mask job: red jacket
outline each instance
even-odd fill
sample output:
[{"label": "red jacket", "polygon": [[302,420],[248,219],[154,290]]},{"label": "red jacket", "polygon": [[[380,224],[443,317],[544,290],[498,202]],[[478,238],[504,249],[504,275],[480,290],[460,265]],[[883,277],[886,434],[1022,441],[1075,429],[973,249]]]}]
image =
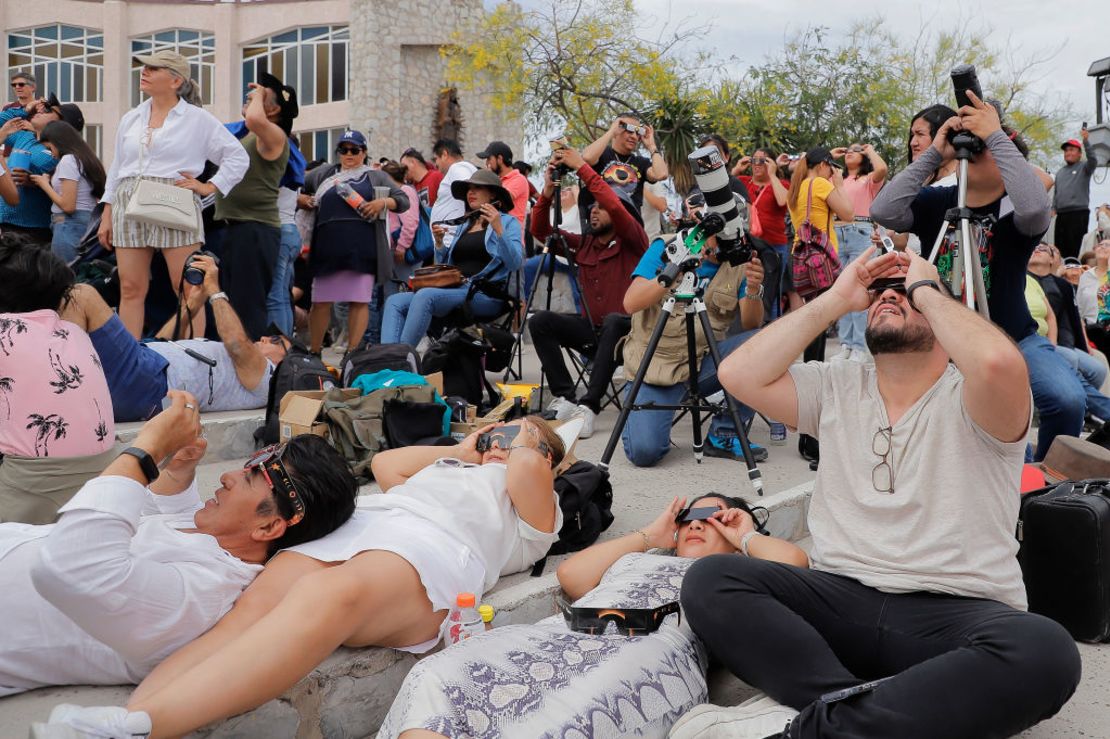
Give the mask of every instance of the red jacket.
[{"label": "red jacket", "polygon": [[[582,184],[610,216],[613,224],[613,236],[604,242],[592,234],[581,235],[560,231],[572,253],[569,257],[577,263],[579,284],[594,324],[600,326],[605,316],[611,313],[624,313],[623,298],[632,278],[632,273],[648,246],[647,234],[641,224],[625,207],[607,183],[586,163],[576,172]],[[541,192],[533,208],[531,222],[531,233],[536,240],[543,241],[552,231],[550,216],[551,200]],[[556,245],[553,250],[562,256],[562,249]]]}]

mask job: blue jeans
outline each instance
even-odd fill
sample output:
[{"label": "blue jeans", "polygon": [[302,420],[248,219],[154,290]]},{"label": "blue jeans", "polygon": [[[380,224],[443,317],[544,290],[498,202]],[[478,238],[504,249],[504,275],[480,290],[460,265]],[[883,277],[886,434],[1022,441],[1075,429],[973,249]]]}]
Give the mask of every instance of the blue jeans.
[{"label": "blue jeans", "polygon": [[[382,343],[405,343],[416,346],[427,333],[433,317],[443,317],[463,305],[469,290],[467,285],[454,288],[425,288],[415,292],[396,293],[385,301],[382,320],[381,337]],[[504,309],[504,302],[489,297],[479,292],[472,297],[470,307],[476,318],[492,318]]]},{"label": "blue jeans", "polygon": [[[675,411],[669,410],[635,410],[630,413],[622,433],[622,442],[626,457],[637,467],[653,466],[670,451],[670,433]],[[653,402],[662,405],[677,405],[689,390],[687,382],[668,386],[653,385],[645,382],[640,388],[635,399],[637,405]],[[698,378],[699,390],[704,397],[722,389],[717,377],[717,368],[712,356],[707,354],[700,365]],[[713,416],[708,434],[726,439],[738,435],[730,416],[727,412]],[[756,330],[750,330],[727,338],[718,345],[723,358],[729,354],[755,334]],[[755,414],[751,409],[741,404],[740,409],[741,420],[745,422]],[[630,383],[625,390],[625,403],[631,388]]]},{"label": "blue jeans", "polygon": [[[870,224],[859,222],[835,227],[839,245],[839,258],[843,269],[857,259],[871,244],[870,238],[872,230]],[[862,349],[866,347],[865,335],[866,325],[866,311],[858,311],[846,314],[837,321],[839,338],[841,346]]]},{"label": "blue jeans", "polygon": [[1086,411],[1104,421],[1110,421],[1110,398],[1098,391],[1106,379],[1107,370],[1099,361],[1089,354],[1072,347],[1057,346],[1056,350],[1069,364],[1077,374],[1084,389],[1086,397]]},{"label": "blue jeans", "polygon": [[275,267],[272,286],[266,300],[267,316],[269,322],[275,325],[286,335],[292,335],[294,320],[291,297],[294,263],[301,250],[301,239],[297,227],[292,224],[285,224],[281,226],[280,249]]},{"label": "blue jeans", "polygon": [[118,316],[112,315],[106,323],[89,333],[89,337],[100,360],[112,399],[115,422],[145,421],[161,410],[161,402],[167,392],[167,360],[157,353],[135,339],[129,334]]},{"label": "blue jeans", "polygon": [[1041,416],[1036,451],[1033,461],[1041,461],[1057,435],[1079,436],[1082,429],[1086,404],[1086,395],[1082,381],[1067,361],[1046,338],[1033,334],[1021,340],[1018,344],[1028,368],[1034,404]]},{"label": "blue jeans", "polygon": [[54,254],[67,263],[73,261],[77,255],[77,246],[87,229],[93,212],[77,210],[70,214],[52,214],[52,220],[51,224],[52,236],[51,248]]}]

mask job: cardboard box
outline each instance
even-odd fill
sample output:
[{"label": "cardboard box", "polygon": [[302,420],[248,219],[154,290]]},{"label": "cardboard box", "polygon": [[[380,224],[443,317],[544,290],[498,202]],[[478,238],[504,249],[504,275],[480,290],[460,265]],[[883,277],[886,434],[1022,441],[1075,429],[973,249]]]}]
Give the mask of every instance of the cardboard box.
[{"label": "cardboard box", "polygon": [[[281,400],[279,406],[279,442],[286,442],[294,436],[309,433],[327,437],[327,424],[318,421],[324,402],[324,398],[328,391],[319,389],[318,391],[289,391]],[[360,391],[354,388],[347,388],[342,390],[344,397],[359,397]]]}]

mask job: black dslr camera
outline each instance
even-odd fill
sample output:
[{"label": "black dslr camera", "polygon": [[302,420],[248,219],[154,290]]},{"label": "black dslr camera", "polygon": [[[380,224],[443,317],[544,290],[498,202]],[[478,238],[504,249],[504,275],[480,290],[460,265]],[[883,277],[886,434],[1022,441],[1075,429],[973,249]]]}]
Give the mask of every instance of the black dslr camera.
[{"label": "black dslr camera", "polygon": [[200,285],[204,282],[205,273],[203,269],[196,264],[197,257],[204,256],[210,257],[218,267],[219,261],[217,256],[209,251],[203,250],[199,250],[189,255],[186,261],[183,274],[184,281],[192,285]]},{"label": "black dslr camera", "polygon": [[[968,96],[968,91],[972,91],[978,99],[983,100],[983,95],[974,65],[962,64],[952,68],[951,75],[958,109],[973,104]],[[969,132],[950,130],[947,134],[948,141],[957,149],[964,149],[973,155],[980,153],[985,147],[984,142]]]}]

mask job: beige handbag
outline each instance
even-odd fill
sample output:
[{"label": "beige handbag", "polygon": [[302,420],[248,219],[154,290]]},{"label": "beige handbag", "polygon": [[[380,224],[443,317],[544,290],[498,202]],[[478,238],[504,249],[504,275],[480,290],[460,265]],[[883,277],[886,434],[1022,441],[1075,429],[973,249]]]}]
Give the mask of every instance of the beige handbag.
[{"label": "beige handbag", "polygon": [[140,169],[139,182],[126,207],[124,215],[125,219],[153,226],[160,226],[172,229],[200,233],[203,227],[200,213],[195,200],[194,193],[190,190],[173,185],[149,180],[144,178],[145,169],[142,162],[142,153],[145,148],[140,142]]}]

